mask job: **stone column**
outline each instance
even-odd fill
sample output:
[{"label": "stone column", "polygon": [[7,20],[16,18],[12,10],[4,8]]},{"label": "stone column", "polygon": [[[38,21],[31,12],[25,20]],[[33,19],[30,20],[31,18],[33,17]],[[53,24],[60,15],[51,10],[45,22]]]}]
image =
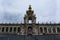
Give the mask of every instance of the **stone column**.
[{"label": "stone column", "polygon": [[2,26],[0,31],[1,33],[2,31]]},{"label": "stone column", "polygon": [[6,32],[6,27],[4,27],[4,32]]},{"label": "stone column", "polygon": [[16,27],[16,32],[17,34],[18,27]]},{"label": "stone column", "polygon": [[1,28],[1,33],[2,31],[2,26]]},{"label": "stone column", "polygon": [[57,34],[57,27],[55,29]]},{"label": "stone column", "polygon": [[38,36],[40,33],[40,27],[38,27]]},{"label": "stone column", "polygon": [[14,33],[14,27],[12,27],[12,33]]},{"label": "stone column", "polygon": [[43,34],[44,32],[44,27],[42,27],[43,29]]},{"label": "stone column", "polygon": [[53,33],[53,27],[51,27],[51,33]]},{"label": "stone column", "polygon": [[24,35],[24,29],[22,28],[20,33],[23,35]]},{"label": "stone column", "polygon": [[10,27],[8,27],[8,32],[10,32]]},{"label": "stone column", "polygon": [[49,33],[48,28],[47,26],[47,33]]}]

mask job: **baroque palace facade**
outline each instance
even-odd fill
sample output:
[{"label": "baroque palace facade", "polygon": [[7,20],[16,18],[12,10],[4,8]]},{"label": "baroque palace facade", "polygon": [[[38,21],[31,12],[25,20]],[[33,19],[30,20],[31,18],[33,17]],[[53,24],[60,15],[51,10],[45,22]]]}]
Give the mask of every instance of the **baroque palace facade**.
[{"label": "baroque palace facade", "polygon": [[[60,34],[60,24],[42,24],[36,23],[36,15],[35,15],[33,10],[32,9],[31,5],[30,4],[28,10],[27,10],[25,15],[24,18],[24,23],[22,24],[23,23],[19,24],[0,24],[0,34],[11,34],[24,35],[39,35],[52,34],[56,34],[54,35],[59,34]],[[31,20],[31,23],[28,22]]]}]

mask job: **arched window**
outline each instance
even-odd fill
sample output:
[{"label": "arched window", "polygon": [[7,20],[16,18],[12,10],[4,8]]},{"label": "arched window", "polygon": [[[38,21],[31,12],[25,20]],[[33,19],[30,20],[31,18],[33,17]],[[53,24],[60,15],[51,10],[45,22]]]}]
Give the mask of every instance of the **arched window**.
[{"label": "arched window", "polygon": [[40,33],[43,33],[43,30],[41,26],[40,29]]},{"label": "arched window", "polygon": [[55,27],[53,27],[53,33],[56,33]]},{"label": "arched window", "polygon": [[1,33],[1,28],[3,27],[0,27],[0,31]]},{"label": "arched window", "polygon": [[14,32],[16,32],[16,27],[14,27]]},{"label": "arched window", "polygon": [[47,29],[48,28],[44,27],[44,32],[47,33]]},{"label": "arched window", "polygon": [[32,27],[30,25],[28,28],[28,34],[31,35],[32,33]]},{"label": "arched window", "polygon": [[10,32],[12,32],[12,27],[10,27]]},{"label": "arched window", "polygon": [[29,20],[28,23],[31,24],[32,22],[32,20]]},{"label": "arched window", "polygon": [[21,30],[19,26],[18,28],[18,32],[22,31]]},{"label": "arched window", "polygon": [[8,27],[6,27],[6,32],[8,32]]},{"label": "arched window", "polygon": [[60,33],[60,28],[58,26],[57,28],[57,32]]},{"label": "arched window", "polygon": [[1,31],[1,26],[0,29]]},{"label": "arched window", "polygon": [[48,30],[49,33],[51,33],[51,27],[49,27]]},{"label": "arched window", "polygon": [[2,32],[4,32],[4,27],[2,27]]},{"label": "arched window", "polygon": [[28,27],[28,30],[31,31],[32,31],[32,27]]}]

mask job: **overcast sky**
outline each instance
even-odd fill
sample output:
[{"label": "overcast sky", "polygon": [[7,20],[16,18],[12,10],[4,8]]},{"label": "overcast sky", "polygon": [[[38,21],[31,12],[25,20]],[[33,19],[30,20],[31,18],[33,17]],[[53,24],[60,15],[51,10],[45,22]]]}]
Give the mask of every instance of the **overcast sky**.
[{"label": "overcast sky", "polygon": [[48,22],[56,23],[54,22],[59,23],[60,21],[60,0],[0,0],[0,23],[15,23],[20,22],[18,23],[23,22],[23,18],[26,13],[26,11],[28,8],[29,4],[31,4],[35,14],[36,14],[37,20],[36,19],[37,23],[39,20],[39,23],[43,23],[41,22],[46,23],[46,22],[50,23]]}]

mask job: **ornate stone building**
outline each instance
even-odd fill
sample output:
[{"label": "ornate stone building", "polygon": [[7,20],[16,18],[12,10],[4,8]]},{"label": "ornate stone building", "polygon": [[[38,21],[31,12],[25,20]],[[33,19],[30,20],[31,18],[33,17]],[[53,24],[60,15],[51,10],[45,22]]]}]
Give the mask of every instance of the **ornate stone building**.
[{"label": "ornate stone building", "polygon": [[[54,34],[60,34],[60,24],[42,24],[36,23],[36,17],[33,10],[32,9],[31,5],[29,5],[29,7],[27,11],[26,10],[26,15],[24,17],[24,23],[22,24],[23,23],[19,24],[0,24],[0,34],[11,34],[24,35],[41,35]],[[29,23],[29,21],[30,21],[30,22]]]}]

